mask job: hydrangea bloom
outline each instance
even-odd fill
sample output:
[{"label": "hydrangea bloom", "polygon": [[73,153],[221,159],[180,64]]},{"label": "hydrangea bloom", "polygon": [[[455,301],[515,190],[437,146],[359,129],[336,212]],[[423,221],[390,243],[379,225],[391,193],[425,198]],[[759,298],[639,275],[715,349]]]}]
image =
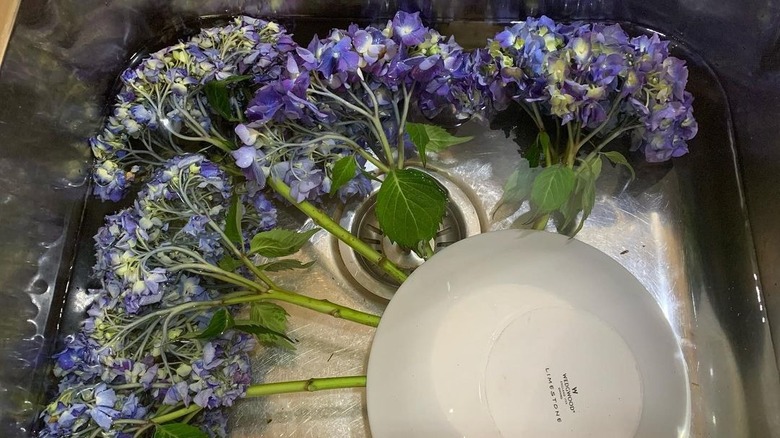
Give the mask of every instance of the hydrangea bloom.
[{"label": "hydrangea bloom", "polygon": [[212,409],[205,412],[197,421],[197,426],[202,430],[206,431],[210,438],[225,438],[228,434],[227,428],[228,418],[225,409]]},{"label": "hydrangea bloom", "polygon": [[[229,406],[245,393],[251,379],[248,353],[256,343],[251,336],[229,331],[207,341],[196,341],[181,337],[183,330],[203,330],[214,312],[205,308],[191,317],[165,322],[167,331],[153,330],[161,320],[148,319],[155,311],[189,303],[213,300],[215,295],[208,280],[177,268],[184,263],[216,263],[223,253],[219,230],[223,229],[231,188],[223,171],[200,155],[182,155],[169,160],[157,170],[139,193],[133,206],[108,216],[95,237],[97,260],[94,270],[103,287],[90,291],[93,301],[81,332],[65,339],[63,350],[56,355],[54,373],[60,380],[59,394],[42,414],[44,427],[39,436],[62,437],[92,433],[96,428],[123,436],[132,436],[139,423],[119,420],[148,420],[153,413],[149,407],[163,405],[186,406],[193,403],[207,409]],[[259,192],[247,200],[257,212],[252,226],[267,227],[273,206]],[[222,432],[216,415],[208,415],[202,422],[215,434]],[[155,321],[150,325],[137,325],[144,321]]]},{"label": "hydrangea bloom", "polygon": [[122,357],[117,353],[108,354],[97,366],[104,372],[90,377],[81,376],[77,379],[63,380],[59,396],[42,412],[43,428],[38,435],[42,437],[67,437],[90,432],[96,427],[123,436],[132,436],[134,423],[119,420],[148,420],[153,413],[149,407],[157,404],[189,406],[192,402],[206,409],[198,421],[215,436],[225,436],[225,425],[220,414],[209,413],[214,409],[232,405],[236,399],[243,396],[251,381],[251,377],[248,353],[255,345],[254,339],[247,335],[233,332],[229,332],[204,344],[202,353],[190,363],[173,360],[168,363],[170,374],[159,361],[159,357],[147,356],[141,361]]},{"label": "hydrangea bloom", "polygon": [[476,57],[480,60],[475,65],[484,78],[478,81],[479,89],[490,94],[495,109],[503,109],[513,100],[525,105],[537,104],[548,114],[557,117],[563,125],[572,124],[585,129],[594,130],[605,124],[621,122],[623,126],[638,124],[637,147],[643,150],[648,161],[662,161],[687,153],[686,142],[696,135],[697,125],[692,113],[692,95],[685,90],[688,73],[684,61],[669,55],[668,44],[656,35],[631,38],[617,25],[574,23],[565,25],[556,23],[545,16],[538,19],[530,18],[498,33]]},{"label": "hydrangea bloom", "polygon": [[124,195],[128,186],[149,163],[161,163],[171,156],[182,152],[182,145],[194,141],[225,147],[226,138],[213,123],[203,85],[212,81],[229,79],[242,75],[250,75],[258,84],[278,78],[281,73],[285,54],[294,50],[296,45],[280,26],[275,23],[242,16],[225,26],[205,29],[188,40],[152,53],[138,65],[123,72],[121,76],[123,87],[101,132],[88,141],[97,162],[94,173],[96,195],[102,199],[116,201]]},{"label": "hydrangea bloom", "polygon": [[[410,106],[416,105],[425,116],[434,117],[447,107],[461,119],[468,118],[480,109],[481,99],[473,83],[480,78],[474,73],[473,60],[452,38],[446,39],[436,31],[423,25],[418,13],[399,12],[384,28],[351,26],[346,29],[333,29],[325,39],[315,37],[306,48],[300,47],[288,54],[285,69],[279,79],[261,86],[245,111],[249,122],[238,126],[236,131],[245,146],[232,154],[249,179],[262,186],[269,175],[280,178],[291,187],[295,199],[313,201],[331,190],[329,177],[332,163],[347,154],[358,154],[365,158],[371,155],[386,162],[393,159],[389,154],[409,143],[407,134],[403,131]],[[356,179],[338,189],[341,199],[351,195],[364,196],[371,186],[362,174],[356,172]]]},{"label": "hydrangea bloom", "polygon": [[[112,306],[121,302],[129,314],[137,313],[141,307],[160,302],[170,278],[167,268],[172,262],[162,253],[150,258],[153,248],[163,248],[167,246],[189,248],[198,252],[205,260],[216,261],[224,251],[219,242],[219,232],[206,225],[211,221],[224,221],[225,205],[230,197],[230,188],[222,171],[199,155],[190,155],[175,158],[159,169],[140,193],[134,206],[107,217],[105,226],[100,229],[95,237],[97,252],[95,272],[102,279],[103,287],[109,294]],[[210,202],[204,205],[203,194],[209,194]]]},{"label": "hydrangea bloom", "polygon": [[291,187],[291,193],[298,203],[304,200],[313,200],[318,199],[321,194],[329,192],[330,182],[323,170],[316,167],[314,162],[307,158],[296,161],[285,161],[276,163],[272,170],[272,175],[282,180]]}]

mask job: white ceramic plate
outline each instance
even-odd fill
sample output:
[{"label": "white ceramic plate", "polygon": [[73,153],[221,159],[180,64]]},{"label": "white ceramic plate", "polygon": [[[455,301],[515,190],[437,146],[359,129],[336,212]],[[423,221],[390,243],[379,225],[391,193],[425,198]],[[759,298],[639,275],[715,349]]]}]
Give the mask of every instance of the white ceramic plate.
[{"label": "white ceramic plate", "polygon": [[470,237],[441,252],[415,271],[393,297],[377,330],[369,358],[367,394],[369,423],[373,438],[492,437],[644,437],[655,438],[688,436],[690,396],[685,364],[676,338],[656,301],[632,275],[608,256],[581,242],[551,233],[507,230]]}]

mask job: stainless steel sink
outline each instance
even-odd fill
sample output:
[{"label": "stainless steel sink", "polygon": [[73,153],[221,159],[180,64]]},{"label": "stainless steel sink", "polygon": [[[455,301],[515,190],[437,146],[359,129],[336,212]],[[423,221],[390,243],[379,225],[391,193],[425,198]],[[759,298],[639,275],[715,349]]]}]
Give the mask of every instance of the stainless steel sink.
[{"label": "stainless steel sink", "polygon": [[[626,24],[634,32],[656,29],[679,41],[678,53],[689,61],[699,132],[688,155],[669,164],[651,165],[633,159],[639,177],[633,182],[625,171],[606,166],[593,215],[577,238],[605,252],[631,271],[658,300],[681,342],[688,365],[693,399],[693,437],[780,437],[780,381],[770,327],[780,316],[778,276],[772,265],[779,256],[780,230],[772,213],[780,210],[780,176],[780,141],[774,131],[780,110],[780,91],[774,42],[780,11],[771,1],[672,1],[551,1],[420,2],[418,9],[466,46],[480,45],[501,23],[544,12],[556,18],[612,19]],[[267,2],[261,7],[245,1],[161,1],[27,0],[22,4],[0,74],[0,277],[3,281],[0,311],[0,436],[28,436],[47,387],[48,361],[62,335],[76,330],[85,305],[84,295],[92,262],[91,236],[105,213],[118,207],[85,200],[89,154],[84,139],[97,127],[116,76],[134,53],[158,47],[198,28],[200,16],[238,12],[279,17],[301,41],[352,19],[366,21],[387,19],[398,5],[384,2]],[[514,218],[489,218],[518,154],[515,139],[483,122],[473,121],[459,127],[459,134],[476,136],[474,141],[453,148],[429,163],[457,196],[441,234],[442,246],[470,234],[509,227]],[[362,390],[344,390],[328,393],[298,394],[243,401],[233,409],[233,436],[328,437],[369,435]],[[269,381],[364,373],[372,329],[291,308],[293,335],[301,340],[295,353],[257,349],[254,362],[256,379]],[[306,274],[281,279],[289,287],[368,311],[381,312],[392,287],[326,234],[320,233],[300,257],[318,261]],[[354,203],[330,209],[348,226],[370,225],[369,205]],[[283,219],[293,226],[307,226],[301,216],[290,211]],[[362,235],[381,244],[381,235]]]}]

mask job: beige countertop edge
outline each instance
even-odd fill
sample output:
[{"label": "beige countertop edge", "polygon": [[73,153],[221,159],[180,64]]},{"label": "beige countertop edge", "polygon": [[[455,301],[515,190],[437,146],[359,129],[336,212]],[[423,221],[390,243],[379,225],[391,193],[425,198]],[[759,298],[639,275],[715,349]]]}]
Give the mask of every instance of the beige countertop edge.
[{"label": "beige countertop edge", "polygon": [[7,45],[12,31],[19,5],[21,0],[0,0],[0,67],[2,63]]}]

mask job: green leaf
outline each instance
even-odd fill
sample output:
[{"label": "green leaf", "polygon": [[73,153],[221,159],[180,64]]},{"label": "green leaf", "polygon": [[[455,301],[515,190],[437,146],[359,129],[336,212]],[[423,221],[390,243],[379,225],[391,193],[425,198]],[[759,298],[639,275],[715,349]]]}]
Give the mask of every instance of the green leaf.
[{"label": "green leaf", "polygon": [[284,308],[274,303],[268,302],[256,302],[251,304],[250,313],[250,318],[253,322],[267,327],[280,332],[286,332],[289,315]]},{"label": "green leaf", "polygon": [[331,186],[330,190],[333,195],[345,184],[355,177],[357,169],[357,163],[354,156],[350,155],[341,158],[334,163],[331,178]]},{"label": "green leaf", "polygon": [[565,203],[573,191],[575,183],[575,175],[573,169],[557,164],[552,166],[544,168],[535,179],[531,191],[531,200],[538,209],[541,214],[549,213],[558,209]]},{"label": "green leaf", "polygon": [[610,151],[600,153],[605,156],[611,162],[615,165],[621,165],[626,167],[630,171],[632,180],[636,178],[635,172],[633,168],[629,163],[625,157],[619,152],[615,151]]},{"label": "green leaf", "polygon": [[585,221],[590,215],[595,205],[596,195],[596,182],[600,175],[602,168],[602,161],[599,156],[591,161],[586,163],[587,168],[581,172],[577,179],[576,190],[581,197],[582,207],[583,213],[578,226],[571,235],[573,236],[581,230]]},{"label": "green leaf", "polygon": [[169,424],[157,425],[155,428],[154,438],[208,438],[208,434],[204,432],[199,428],[194,426],[182,423],[167,423]]},{"label": "green leaf", "polygon": [[525,229],[532,225],[540,215],[532,205],[530,210],[522,214],[511,224],[510,228],[517,229]]},{"label": "green leaf", "polygon": [[597,179],[600,175],[602,170],[602,161],[599,157],[595,157],[591,160],[585,162],[589,165],[588,170],[593,176],[593,180]]},{"label": "green leaf", "polygon": [[281,336],[273,334],[265,334],[257,336],[259,341],[268,345],[275,345],[287,349],[295,349],[289,337],[285,335],[287,331],[289,314],[280,306],[276,304],[268,302],[258,302],[251,305],[250,316],[252,322],[268,328],[283,335]]},{"label": "green leaf", "polygon": [[297,232],[278,228],[256,234],[252,239],[250,243],[250,253],[257,253],[268,258],[281,257],[290,255],[300,250],[305,243],[316,233],[321,229],[315,228],[302,232]]},{"label": "green leaf", "polygon": [[406,123],[406,130],[409,134],[411,140],[415,145],[422,161],[425,164],[426,151],[439,152],[451,146],[467,142],[473,139],[473,136],[463,137],[457,137],[450,134],[442,128],[436,125],[413,123]]},{"label": "green leaf", "polygon": [[235,116],[231,103],[230,91],[227,85],[224,81],[210,81],[204,87],[204,91],[210,108],[220,116],[226,120],[232,122],[238,122],[241,120]]},{"label": "green leaf", "polygon": [[531,189],[534,179],[539,172],[540,168],[532,168],[527,159],[521,159],[516,169],[509,177],[504,185],[502,197],[492,211],[491,216],[495,219],[498,212],[505,206],[504,210],[510,210],[505,217],[512,214],[519,208],[521,203],[527,199],[531,193]]},{"label": "green leaf", "polygon": [[382,229],[388,238],[406,248],[416,248],[419,241],[428,241],[434,237],[444,216],[447,200],[447,193],[434,178],[425,173],[415,169],[392,170],[385,178],[377,194],[376,214]]},{"label": "green leaf", "polygon": [[220,308],[215,312],[206,328],[199,332],[190,333],[184,336],[190,339],[210,339],[219,336],[227,330],[232,328],[235,326],[235,322],[226,308]]},{"label": "green leaf", "polygon": [[[602,165],[602,161],[600,157],[595,157],[595,159],[583,162],[576,174],[576,179],[574,191],[565,204],[561,207],[560,212],[562,216],[562,220],[558,227],[558,231],[573,237],[580,231],[595,205],[596,191],[596,182],[601,173]],[[575,220],[580,211],[582,215],[578,223],[576,228],[572,229]]]},{"label": "green leaf", "polygon": [[242,261],[234,258],[230,256],[225,255],[219,260],[217,264],[219,268],[225,271],[229,272],[233,272],[237,269],[243,265]]},{"label": "green leaf", "polygon": [[259,339],[262,336],[271,336],[280,337],[290,342],[295,342],[284,334],[271,329],[262,325],[252,322],[241,322],[235,324],[234,329],[250,334],[256,335]]},{"label": "green leaf", "polygon": [[242,243],[241,223],[243,216],[243,207],[239,201],[239,197],[234,194],[231,199],[231,202],[226,217],[225,234],[229,240],[235,243]]},{"label": "green leaf", "polygon": [[281,259],[257,266],[261,270],[269,272],[275,272],[287,270],[300,269],[306,269],[313,265],[314,261],[303,263],[301,261],[294,259]]}]

